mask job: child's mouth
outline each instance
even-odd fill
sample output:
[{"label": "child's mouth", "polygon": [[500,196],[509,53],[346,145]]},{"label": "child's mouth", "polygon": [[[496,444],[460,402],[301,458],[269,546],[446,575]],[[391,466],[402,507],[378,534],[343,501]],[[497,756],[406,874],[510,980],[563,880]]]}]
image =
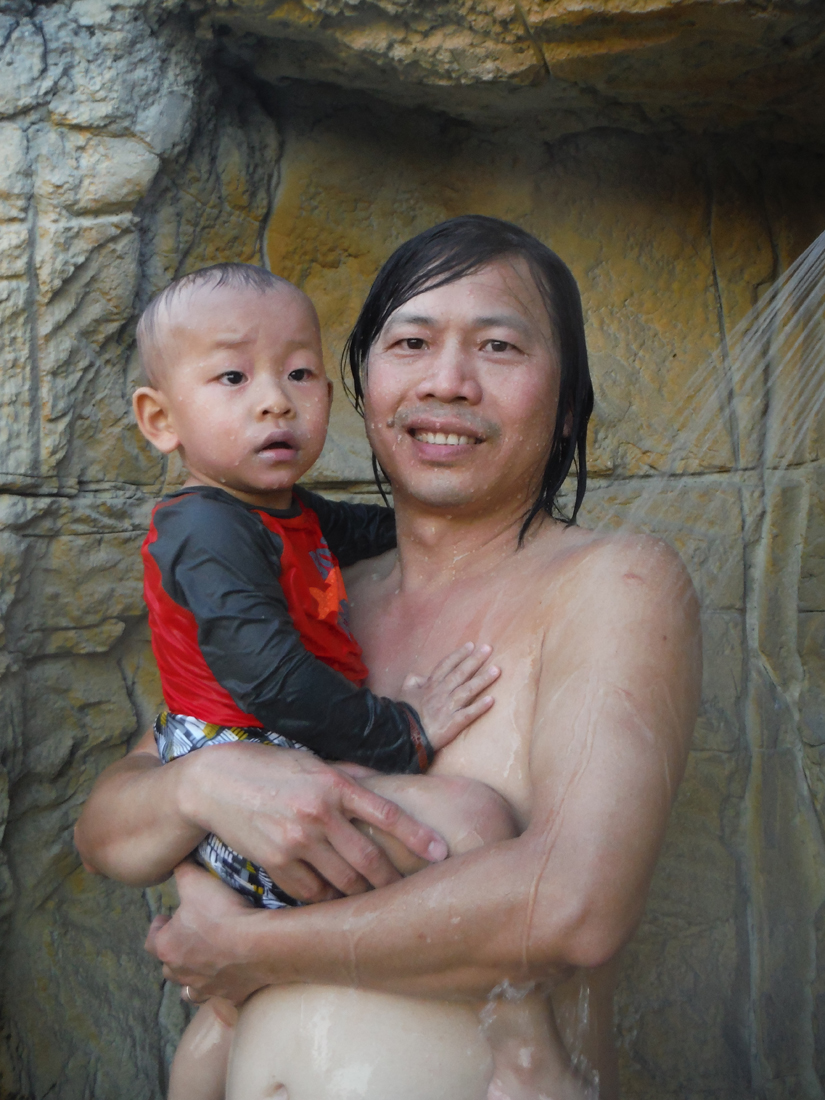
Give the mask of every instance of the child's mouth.
[{"label": "child's mouth", "polygon": [[286,458],[293,456],[297,451],[295,438],[289,430],[277,430],[270,433],[263,441],[258,450],[258,454]]}]

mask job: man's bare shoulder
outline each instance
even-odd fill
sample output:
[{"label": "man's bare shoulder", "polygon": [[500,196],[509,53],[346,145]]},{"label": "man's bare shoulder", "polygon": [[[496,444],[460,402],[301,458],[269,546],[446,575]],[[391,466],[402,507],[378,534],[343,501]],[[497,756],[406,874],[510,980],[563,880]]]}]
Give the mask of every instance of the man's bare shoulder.
[{"label": "man's bare shoulder", "polygon": [[548,583],[548,598],[542,601],[542,652],[540,692],[550,710],[540,704],[537,714],[555,713],[561,705],[559,691],[580,683],[579,697],[621,698],[631,714],[650,718],[646,728],[659,730],[677,748],[673,774],[679,774],[681,755],[692,733],[701,682],[702,648],[698,601],[689,574],[678,553],[664,540],[634,531],[592,532],[571,529],[564,556],[554,555],[558,567]]},{"label": "man's bare shoulder", "polygon": [[571,527],[540,534],[533,549],[536,559],[545,569],[548,586],[556,587],[560,583],[571,582],[585,586],[581,594],[594,593],[601,599],[610,592],[630,587],[634,591],[649,589],[662,595],[664,589],[683,599],[686,592],[693,593],[693,586],[686,568],[677,551],[664,540],[646,533],[627,529],[615,531],[594,530],[578,527]]}]

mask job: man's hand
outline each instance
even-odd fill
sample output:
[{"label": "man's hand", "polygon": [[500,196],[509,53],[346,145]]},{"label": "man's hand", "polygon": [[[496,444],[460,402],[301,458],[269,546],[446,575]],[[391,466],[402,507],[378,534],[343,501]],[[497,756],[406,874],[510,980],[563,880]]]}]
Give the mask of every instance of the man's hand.
[{"label": "man's hand", "polygon": [[429,741],[436,751],[450,743],[473,722],[493,706],[493,696],[481,694],[501,675],[497,666],[487,664],[493,648],[488,645],[475,646],[471,641],[451,653],[438,664],[429,676],[408,675],[403,683],[400,699],[414,707],[420,716]]},{"label": "man's hand", "polygon": [[301,901],[319,901],[395,882],[401,877],[381,849],[351,823],[356,818],[391,834],[414,853],[431,862],[446,858],[448,846],[434,830],[414,820],[394,803],[360,786],[344,768],[325,763],[310,753],[248,743],[211,746],[162,766],[151,730],[127,756],[109,767],[100,777],[77,825],[76,840],[82,860],[99,873],[141,887],[165,880],[210,831],[248,858],[265,867],[277,885]]},{"label": "man's hand", "polygon": [[144,948],[163,963],[163,978],[188,987],[193,1003],[199,1003],[211,996],[222,996],[238,1005],[261,986],[260,969],[244,964],[239,948],[242,938],[244,917],[255,916],[256,910],[238,894],[216,877],[187,860],[176,869],[175,876],[181,905],[172,918],[161,916],[155,918],[150,927]]},{"label": "man's hand", "polygon": [[382,850],[351,823],[356,818],[397,838],[410,851],[433,863],[447,857],[447,845],[435,831],[408,816],[394,803],[362,787],[343,770],[327,764],[307,752],[250,744],[213,746],[194,754],[193,775],[181,802],[183,814],[265,869],[281,889],[302,902],[314,902],[357,893],[398,881],[401,877]]}]

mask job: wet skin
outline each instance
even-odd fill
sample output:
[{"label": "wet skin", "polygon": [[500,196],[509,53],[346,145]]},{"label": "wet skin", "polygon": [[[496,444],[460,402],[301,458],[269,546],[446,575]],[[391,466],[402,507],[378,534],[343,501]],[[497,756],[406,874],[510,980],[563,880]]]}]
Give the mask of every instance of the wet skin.
[{"label": "wet skin", "polygon": [[183,291],[159,317],[149,362],[153,385],[139,388],[133,398],[135,414],[144,435],[163,453],[179,452],[190,476],[185,484],[221,487],[249,504],[284,509],[291,505],[293,484],[317,461],[323,447],[330,412],[331,384],[325,373],[317,315],[309,299],[293,286],[286,284],[263,293],[244,288],[207,286]]},{"label": "wet skin", "polygon": [[[482,998],[504,981],[562,986],[576,968],[588,968],[592,987],[590,1060],[601,1070],[604,1097],[613,1092],[609,1052],[609,965],[638,924],[695,718],[701,668],[695,598],[682,566],[668,547],[646,537],[595,535],[545,520],[531,529],[523,549],[516,549],[520,523],[546,456],[557,391],[554,345],[546,311],[526,269],[500,263],[409,302],[372,349],[367,382],[367,423],[374,449],[394,483],[399,532],[398,555],[357,566],[348,582],[355,628],[371,671],[371,687],[392,695],[411,668],[425,670],[459,643],[482,635],[493,644],[503,671],[494,709],[439,754],[434,771],[478,778],[506,795],[525,829],[521,836],[441,863],[383,889],[295,912],[264,914],[227,905],[222,913],[203,905],[203,876],[193,868],[181,882],[183,905],[172,922],[154,933],[149,944],[166,964],[166,974],[197,990],[241,999],[260,986],[307,982],[450,1000]],[[107,843],[93,820],[80,842],[89,860],[117,868],[130,859],[133,880],[162,869],[198,827],[234,823],[238,836],[261,831],[240,791],[268,779],[271,790],[281,777],[276,760],[223,758],[223,786],[212,773],[217,749],[179,773],[165,827],[176,829],[177,847],[160,837],[161,790],[155,773],[116,773],[107,790],[119,801],[120,831]],[[128,856],[128,835],[141,838],[143,857]],[[261,1057],[252,1047],[237,1057]]]}]

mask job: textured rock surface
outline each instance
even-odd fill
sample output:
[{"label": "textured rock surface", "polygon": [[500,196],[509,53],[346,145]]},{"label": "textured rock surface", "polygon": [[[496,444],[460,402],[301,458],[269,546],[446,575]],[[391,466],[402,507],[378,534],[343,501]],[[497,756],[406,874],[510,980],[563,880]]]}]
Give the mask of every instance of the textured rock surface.
[{"label": "textured rock surface", "polygon": [[428,0],[416,3],[383,0],[214,0],[203,22],[223,35],[226,44],[267,80],[295,77],[372,90],[401,102],[423,105],[488,125],[490,121],[526,117],[547,138],[605,123],[643,130],[665,126],[720,130],[755,124],[765,133],[783,137],[807,135],[823,121],[821,53],[825,44],[825,15],[818,0],[547,0]]},{"label": "textured rock surface", "polygon": [[135,309],[183,267],[198,266],[220,256],[256,259],[279,149],[275,125],[251,91],[206,73],[190,20],[177,14],[83,1],[0,16],[0,230],[3,242],[0,293],[3,369],[0,384],[0,528],[3,696],[0,750],[4,858],[0,866],[2,1029],[0,1033],[0,1096],[153,1097],[163,1095],[165,1056],[172,1050],[183,1016],[174,996],[164,996],[156,967],[140,950],[148,916],[164,899],[91,878],[79,868],[70,831],[94,778],[147,723],[160,697],[146,637],[138,553],[152,499],[161,491],[168,470],[140,441],[128,415]]},{"label": "textured rock surface", "polygon": [[[617,1015],[625,1096],[632,1098],[820,1097],[825,1070],[825,486],[819,428],[765,500],[759,471],[764,387],[714,410],[683,460],[690,477],[677,493],[652,491],[677,439],[680,414],[694,428],[717,380],[704,366],[765,288],[825,226],[818,56],[825,22],[819,3],[637,0],[507,4],[493,0],[244,2],[196,9],[69,0],[39,8],[22,4],[0,13],[0,642],[0,1098],[159,1098],[183,1012],[140,947],[147,919],[171,900],[161,889],[144,894],[84,875],[71,844],[71,827],[96,775],[146,726],[159,699],[140,597],[138,550],[151,501],[179,474],[147,450],[129,421],[134,320],[143,303],[173,275],[220,258],[260,259],[304,287],[318,303],[332,366],[377,267],[397,243],[439,219],[470,210],[504,216],[532,230],[568,260],[582,286],[597,393],[589,522],[639,517],[674,541],[689,562],[702,598],[708,656],[702,716],[643,928],[624,956]],[[331,438],[313,478],[336,494],[372,491],[363,429],[338,389]]]}]

